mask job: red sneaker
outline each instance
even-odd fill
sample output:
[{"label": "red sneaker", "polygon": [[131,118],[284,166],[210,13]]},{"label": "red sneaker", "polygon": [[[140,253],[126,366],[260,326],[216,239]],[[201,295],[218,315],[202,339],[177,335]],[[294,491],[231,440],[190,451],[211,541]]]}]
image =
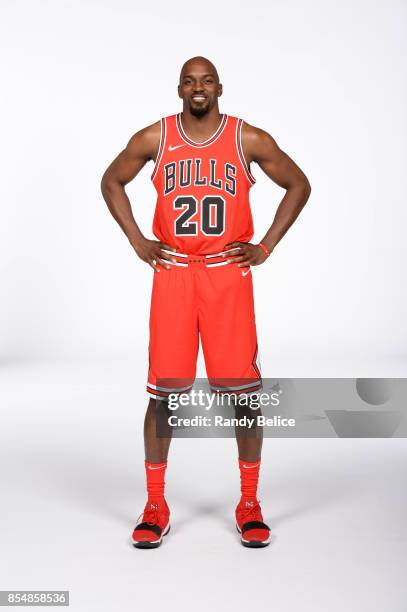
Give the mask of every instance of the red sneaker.
[{"label": "red sneaker", "polygon": [[148,501],[145,506],[143,514],[139,516],[132,535],[132,542],[135,547],[140,548],[155,548],[161,545],[162,539],[170,530],[170,524],[169,522],[170,510],[164,498],[162,500]]},{"label": "red sneaker", "polygon": [[241,500],[236,508],[235,514],[236,516],[236,527],[241,536],[241,542],[244,546],[251,547],[265,547],[271,542],[270,529],[264,522],[259,500],[249,500],[243,501]]}]

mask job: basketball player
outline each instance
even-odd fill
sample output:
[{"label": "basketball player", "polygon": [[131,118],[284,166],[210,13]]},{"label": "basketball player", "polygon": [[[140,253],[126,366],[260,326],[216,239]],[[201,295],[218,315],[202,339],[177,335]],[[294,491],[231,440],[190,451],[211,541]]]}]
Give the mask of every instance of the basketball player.
[{"label": "basketball player", "polygon": [[[158,547],[169,529],[170,511],[164,496],[165,474],[171,436],[158,438],[156,428],[156,404],[166,405],[165,398],[172,392],[188,391],[194,381],[200,335],[208,379],[214,391],[225,378],[230,382],[226,389],[249,393],[261,387],[261,377],[257,360],[257,345],[251,272],[251,267],[265,263],[275,247],[296,219],[310,195],[310,185],[304,173],[278,146],[269,134],[219,110],[218,101],[223,89],[215,66],[204,57],[193,57],[182,66],[177,92],[183,103],[182,112],[164,118],[136,133],[106,171],[102,180],[102,193],[110,211],[126,235],[137,255],[154,269],[150,322],[149,363],[147,390],[150,396],[144,424],[145,460],[148,500],[132,535],[134,546],[141,548]],[[264,522],[257,494],[261,456],[262,431],[253,436],[237,436],[241,489],[241,497],[235,511],[236,525],[243,545],[253,547],[266,546],[270,541],[270,529]],[[286,191],[271,225],[259,244],[252,244],[253,226],[248,194],[255,180],[250,167],[257,163],[266,175]],[[155,162],[151,177],[158,194],[153,225],[155,240],[144,237],[135,220],[124,188],[150,160]]]}]

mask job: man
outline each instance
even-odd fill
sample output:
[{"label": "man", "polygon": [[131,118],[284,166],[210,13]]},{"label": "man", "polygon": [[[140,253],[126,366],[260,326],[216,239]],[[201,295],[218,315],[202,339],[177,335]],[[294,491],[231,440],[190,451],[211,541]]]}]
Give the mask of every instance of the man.
[{"label": "man", "polygon": [[[144,424],[145,460],[148,500],[132,536],[134,546],[141,548],[158,547],[169,528],[170,512],[164,496],[164,479],[171,436],[157,437],[157,406],[163,404],[170,393],[188,391],[193,385],[200,334],[208,378],[213,391],[222,387],[222,381],[228,380],[227,389],[241,393],[257,391],[262,384],[257,359],[257,343],[250,267],[264,263],[297,217],[310,195],[310,185],[304,173],[278,146],[269,134],[234,117],[219,113],[218,101],[223,90],[215,66],[204,57],[194,57],[183,65],[177,92],[184,103],[182,112],[162,119],[136,133],[106,171],[102,180],[102,193],[110,211],[126,235],[137,255],[154,269],[150,322],[148,391],[150,398]],[[241,488],[241,498],[235,511],[236,523],[243,546],[264,547],[270,542],[270,529],[264,522],[257,494],[261,455],[262,431],[253,436],[237,435]],[[253,229],[248,193],[255,181],[250,169],[251,163],[257,163],[269,178],[286,190],[271,226],[259,244],[251,244]],[[151,178],[158,194],[153,226],[157,240],[150,240],[143,235],[135,221],[125,187],[151,159],[155,163]]]}]

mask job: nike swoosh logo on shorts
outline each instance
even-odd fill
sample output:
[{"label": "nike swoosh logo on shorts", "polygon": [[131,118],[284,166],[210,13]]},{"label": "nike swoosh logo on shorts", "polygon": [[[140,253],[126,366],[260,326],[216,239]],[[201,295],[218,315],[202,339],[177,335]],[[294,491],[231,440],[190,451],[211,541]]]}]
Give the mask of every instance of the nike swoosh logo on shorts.
[{"label": "nike swoosh logo on shorts", "polygon": [[245,464],[243,464],[243,467],[249,469],[255,468],[258,467],[259,464],[257,464],[253,466],[254,465],[250,466],[249,466]]},{"label": "nike swoosh logo on shorts", "polygon": [[250,267],[246,272],[242,271],[242,276],[246,276],[250,271]]},{"label": "nike swoosh logo on shorts", "polygon": [[185,146],[185,144],[181,144],[179,145],[174,146],[170,145],[169,144],[168,150],[171,151],[172,151],[181,147]]},{"label": "nike swoosh logo on shorts", "polygon": [[162,469],[166,466],[164,465],[156,467],[152,467],[150,464],[148,467],[148,469],[153,470]]}]

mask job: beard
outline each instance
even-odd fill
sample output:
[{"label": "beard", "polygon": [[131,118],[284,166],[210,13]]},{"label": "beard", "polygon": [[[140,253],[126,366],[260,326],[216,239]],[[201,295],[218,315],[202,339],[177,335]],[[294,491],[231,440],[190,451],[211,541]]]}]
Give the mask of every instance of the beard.
[{"label": "beard", "polygon": [[210,105],[209,100],[207,100],[205,105],[198,106],[194,106],[192,102],[190,100],[188,105],[191,114],[196,117],[201,117],[208,113],[210,109]]}]

